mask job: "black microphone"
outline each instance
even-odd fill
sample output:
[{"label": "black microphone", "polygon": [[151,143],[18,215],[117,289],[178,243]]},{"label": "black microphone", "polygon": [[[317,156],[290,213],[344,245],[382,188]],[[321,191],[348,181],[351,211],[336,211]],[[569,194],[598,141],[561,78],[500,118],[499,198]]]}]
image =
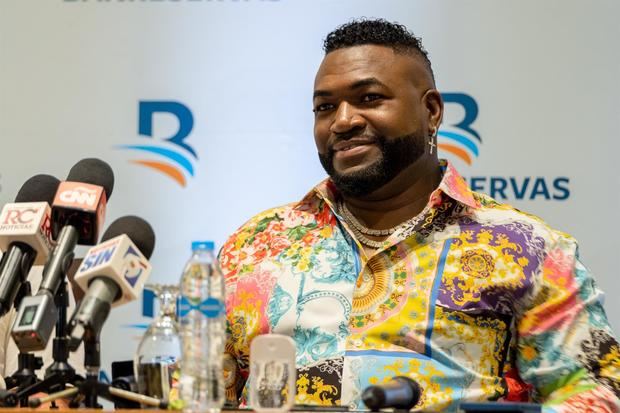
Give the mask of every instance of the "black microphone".
[{"label": "black microphone", "polygon": [[57,310],[54,298],[74,258],[74,250],[77,244],[86,245],[93,245],[97,242],[99,230],[103,222],[106,206],[114,185],[114,174],[109,165],[98,159],[90,158],[81,160],[71,168],[66,180],[60,183],[52,205],[52,235],[57,242],[43,270],[42,281],[36,295],[22,299],[17,316],[12,328],[12,336],[21,352],[44,350],[57,318]]},{"label": "black microphone", "polygon": [[103,235],[101,243],[89,250],[75,276],[75,282],[87,293],[74,311],[69,324],[70,348],[73,352],[84,339],[97,338],[106,320],[112,306],[122,305],[139,297],[145,282],[151,271],[151,267],[148,261],[153,251],[155,243],[155,234],[147,221],[135,216],[125,216],[113,222]]},{"label": "black microphone", "polygon": [[74,227],[78,236],[78,245],[93,245],[97,243],[106,208],[114,186],[114,174],[110,166],[104,161],[94,158],[87,158],[81,160],[72,167],[65,181],[60,183],[52,208],[52,234],[54,239],[60,238],[63,231],[68,227]]},{"label": "black microphone", "polygon": [[51,216],[50,207],[60,182],[56,177],[42,174],[33,176],[23,184],[15,199],[15,203],[5,205],[0,214],[0,250],[5,251],[0,262],[0,316],[5,315],[15,303],[16,297],[22,288],[22,295],[30,293],[29,283],[26,283],[29,272],[33,265],[42,265],[47,258],[52,247],[51,238]]},{"label": "black microphone", "polygon": [[418,402],[421,396],[421,388],[417,382],[405,376],[396,376],[388,382],[384,384],[370,386],[365,389],[362,394],[362,400],[367,407],[374,411],[385,408],[389,408],[409,410],[413,408]]},{"label": "black microphone", "polygon": [[46,290],[55,295],[62,280],[73,260],[73,254],[76,244],[85,245],[95,245],[99,237],[99,231],[103,223],[107,201],[111,195],[114,184],[114,173],[108,164],[98,159],[88,158],[80,161],[71,168],[66,181],[61,182],[52,205],[52,236],[58,243],[44,269],[42,282],[37,295]]}]

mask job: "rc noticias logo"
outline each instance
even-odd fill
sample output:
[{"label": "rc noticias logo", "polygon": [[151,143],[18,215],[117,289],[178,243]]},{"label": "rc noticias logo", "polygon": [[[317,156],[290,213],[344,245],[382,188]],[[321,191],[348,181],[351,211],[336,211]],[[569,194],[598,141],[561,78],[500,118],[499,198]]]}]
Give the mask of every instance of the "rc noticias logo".
[{"label": "rc noticias logo", "polygon": [[[460,109],[464,114],[456,121],[449,121],[438,130],[437,148],[441,153],[439,158],[446,158],[454,162],[458,159],[470,167],[479,156],[482,142],[481,136],[473,126],[479,114],[479,107],[477,102],[472,96],[465,93],[442,93],[444,104],[447,110]],[[466,178],[472,190],[485,193],[500,201],[525,200],[563,201],[570,197],[570,178],[565,176],[550,177],[546,176],[471,176]]]},{"label": "rc noticias logo", "polygon": [[[167,176],[182,187],[186,187],[188,179],[194,177],[194,165],[198,160],[198,156],[194,148],[185,141],[193,131],[194,119],[191,110],[182,103],[175,101],[139,101],[138,108],[138,134],[143,138],[149,139],[150,143],[119,145],[115,148],[141,153],[143,157],[130,160],[130,162],[156,171]],[[154,139],[154,119],[156,114],[168,114],[174,116],[178,122],[178,127],[175,133],[168,137],[158,140]]]}]

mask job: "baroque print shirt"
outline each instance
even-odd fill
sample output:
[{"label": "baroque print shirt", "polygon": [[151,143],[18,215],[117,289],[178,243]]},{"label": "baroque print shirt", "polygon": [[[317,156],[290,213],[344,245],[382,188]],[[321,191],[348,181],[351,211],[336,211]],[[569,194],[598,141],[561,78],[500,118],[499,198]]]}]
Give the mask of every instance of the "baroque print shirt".
[{"label": "baroque print shirt", "polygon": [[297,353],[296,404],[346,405],[353,409],[364,409],[360,396],[367,385],[384,383],[396,375],[407,375],[419,383],[423,393],[416,408],[432,411],[456,411],[460,401],[504,400],[541,402],[547,412],[620,412],[620,350],[602,308],[602,295],[586,267],[580,262],[576,240],[568,235],[550,228],[538,218],[470,190],[462,178],[450,164],[442,161],[443,179],[431,196],[421,218],[397,229],[372,256],[367,255],[343,219],[337,215],[338,192],[329,178],[317,186],[301,201],[259,213],[235,232],[223,246],[219,258],[226,279],[228,335],[225,364],[228,397],[248,403],[249,349],[252,338],[265,333],[286,334],[294,339]]}]

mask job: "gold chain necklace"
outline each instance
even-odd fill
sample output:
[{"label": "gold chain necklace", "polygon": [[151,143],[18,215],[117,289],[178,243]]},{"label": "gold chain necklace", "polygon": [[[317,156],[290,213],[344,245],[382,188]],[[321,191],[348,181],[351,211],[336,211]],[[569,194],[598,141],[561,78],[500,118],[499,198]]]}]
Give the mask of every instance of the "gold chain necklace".
[{"label": "gold chain necklace", "polygon": [[352,231],[356,239],[363,245],[370,248],[375,249],[379,249],[383,245],[383,241],[376,241],[369,238],[362,234],[359,230],[355,225],[357,222],[361,227],[361,224],[356,220],[352,222],[351,218],[353,218],[352,214],[347,209],[345,213],[344,203],[340,200],[337,204],[337,211],[345,220],[349,224]]},{"label": "gold chain necklace", "polygon": [[393,234],[400,225],[387,229],[383,229],[379,230],[369,228],[363,225],[350,211],[344,202],[341,201],[339,204],[341,208],[342,213],[347,219],[353,227],[357,229],[360,233],[368,235],[381,236],[385,236]]},{"label": "gold chain necklace", "polygon": [[344,217],[346,222],[350,225],[352,231],[359,242],[366,246],[377,250],[383,246],[384,241],[374,241],[364,235],[386,236],[390,235],[397,231],[400,228],[406,226],[410,228],[414,228],[424,216],[428,209],[428,205],[416,216],[393,227],[388,229],[377,230],[366,227],[353,215],[341,199],[337,204],[337,209],[339,214]]}]

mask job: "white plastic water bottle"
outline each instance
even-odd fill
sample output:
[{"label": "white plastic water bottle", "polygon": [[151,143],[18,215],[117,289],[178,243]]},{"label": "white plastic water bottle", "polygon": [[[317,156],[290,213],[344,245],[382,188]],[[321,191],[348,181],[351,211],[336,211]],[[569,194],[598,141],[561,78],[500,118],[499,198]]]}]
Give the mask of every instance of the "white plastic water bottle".
[{"label": "white plastic water bottle", "polygon": [[225,341],[224,281],[214,253],[214,243],[209,241],[202,242],[196,241],[192,243],[192,255],[184,269],[180,286],[179,321],[182,344],[182,353],[180,369],[179,394],[185,412],[200,412],[219,413],[225,401],[223,367],[223,356]]}]

